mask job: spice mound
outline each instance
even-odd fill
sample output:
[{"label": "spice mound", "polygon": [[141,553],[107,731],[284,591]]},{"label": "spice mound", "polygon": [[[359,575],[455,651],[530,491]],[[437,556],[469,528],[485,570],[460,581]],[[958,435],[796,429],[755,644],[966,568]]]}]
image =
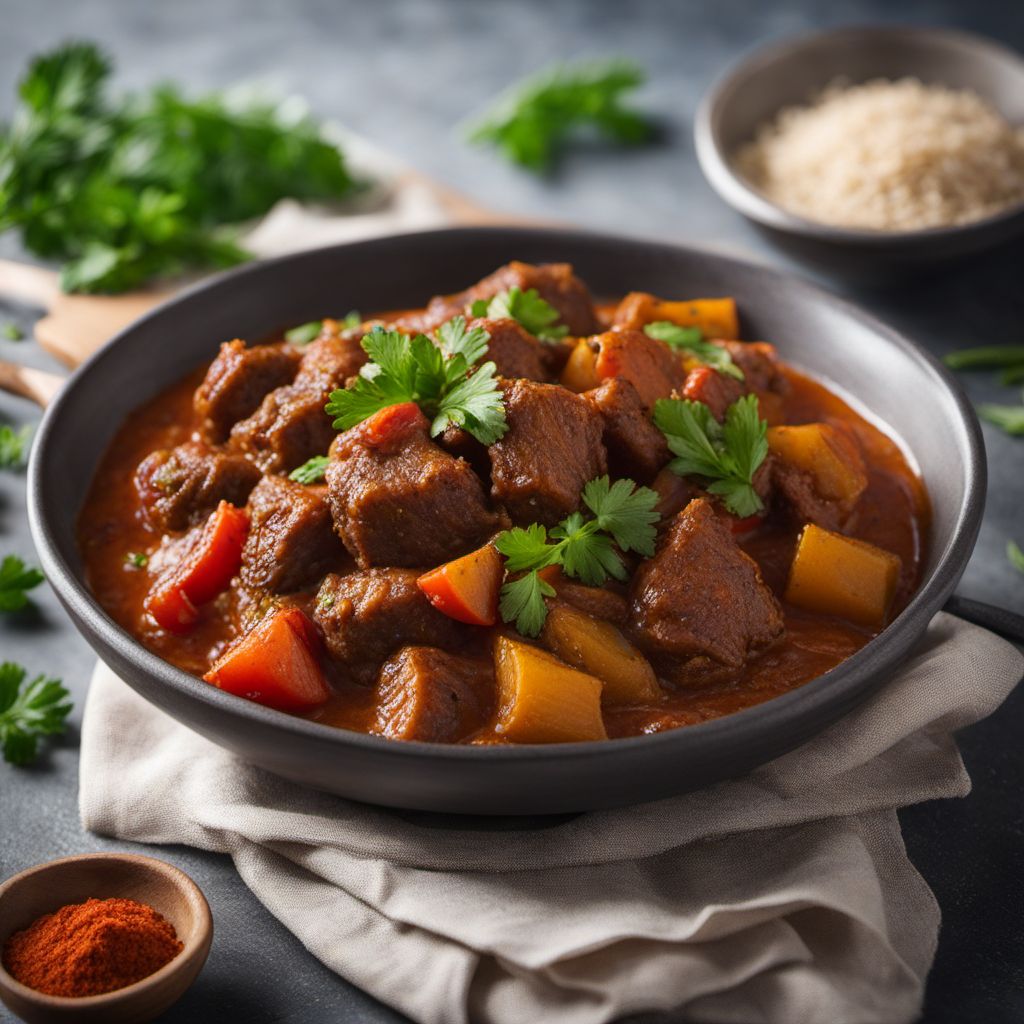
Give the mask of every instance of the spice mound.
[{"label": "spice mound", "polygon": [[757,131],[756,139],[736,153],[736,168],[769,199],[792,212],[819,222],[859,229],[912,230],[948,226],[978,220],[1024,200],[1024,127],[1015,127],[978,94],[906,78],[895,81],[879,79],[856,85],[835,81],[806,106],[786,108]]},{"label": "spice mound", "polygon": [[150,906],[129,899],[112,898],[69,905],[38,919],[26,929],[12,934],[3,949],[3,966],[17,981],[44,994],[67,997],[84,997],[117,990],[149,976],[174,958],[183,948],[172,925]]}]

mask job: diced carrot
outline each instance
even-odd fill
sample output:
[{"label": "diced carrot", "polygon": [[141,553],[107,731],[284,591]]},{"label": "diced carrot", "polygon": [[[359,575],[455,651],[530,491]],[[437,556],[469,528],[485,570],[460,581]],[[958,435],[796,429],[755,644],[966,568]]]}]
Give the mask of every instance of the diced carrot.
[{"label": "diced carrot", "polygon": [[371,447],[392,447],[399,443],[412,432],[428,427],[428,421],[416,403],[412,402],[403,402],[380,410],[354,428],[359,432],[362,443]]},{"label": "diced carrot", "polygon": [[503,573],[503,564],[500,554],[489,544],[471,553],[442,565],[419,577],[417,583],[432,605],[444,614],[458,621],[473,625],[490,626],[497,622],[499,595]]},{"label": "diced carrot", "polygon": [[239,568],[249,525],[247,512],[222,500],[205,525],[197,541],[180,564],[172,566],[156,580],[144,603],[145,609],[163,629],[173,632],[186,632],[199,618],[198,607],[211,600],[226,589]]},{"label": "diced carrot", "polygon": [[330,691],[316,655],[311,647],[311,638],[315,636],[315,629],[301,609],[292,607],[280,610],[258,625],[225,653],[202,678],[226,692],[284,711],[304,711],[321,705],[330,697]]},{"label": "diced carrot", "polygon": [[730,528],[733,534],[738,536],[750,532],[760,526],[766,516],[761,512],[742,518],[734,515],[728,514]]}]

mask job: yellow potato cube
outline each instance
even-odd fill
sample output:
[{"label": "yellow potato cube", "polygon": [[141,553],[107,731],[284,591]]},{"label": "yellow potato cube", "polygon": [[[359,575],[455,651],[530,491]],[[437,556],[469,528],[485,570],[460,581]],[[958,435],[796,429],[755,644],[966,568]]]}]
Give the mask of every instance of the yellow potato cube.
[{"label": "yellow potato cube", "polygon": [[571,391],[579,393],[596,388],[601,382],[596,369],[596,354],[590,347],[585,339],[580,339],[573,349],[565,365],[560,378],[561,385]]},{"label": "yellow potato cube", "polygon": [[781,460],[811,474],[815,482],[815,488],[822,497],[850,503],[855,502],[867,486],[867,478],[862,458],[853,441],[839,430],[824,422],[790,426],[776,426],[768,428],[767,437],[770,451]]},{"label": "yellow potato cube", "polygon": [[707,339],[738,340],[739,336],[738,317],[735,302],[732,298],[719,298],[717,299],[699,299],[687,301],[659,301],[653,305],[651,321],[666,320],[681,326],[694,326],[700,328]]},{"label": "yellow potato cube", "polygon": [[810,611],[836,615],[864,625],[879,627],[884,624],[894,595],[902,563],[898,556],[866,542],[844,536],[810,524],[803,529],[791,568],[785,599],[792,604]]},{"label": "yellow potato cube", "polygon": [[608,706],[640,703],[654,701],[662,694],[649,661],[611,623],[594,618],[568,604],[556,604],[549,612],[540,638],[544,645],[565,662],[601,680],[603,684],[602,702]]},{"label": "yellow potato cube", "polygon": [[495,657],[498,697],[497,732],[516,743],[553,743],[606,739],[607,735],[601,714],[601,681],[566,664],[545,651],[524,642],[501,635],[496,641]]}]

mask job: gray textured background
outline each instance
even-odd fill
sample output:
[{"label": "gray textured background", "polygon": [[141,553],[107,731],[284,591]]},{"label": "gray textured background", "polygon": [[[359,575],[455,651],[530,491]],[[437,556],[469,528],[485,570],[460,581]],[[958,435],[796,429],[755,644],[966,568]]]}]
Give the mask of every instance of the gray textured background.
[{"label": "gray textured background", "polygon": [[[693,111],[712,78],[743,51],[766,40],[816,27],[879,20],[951,25],[979,31],[1024,50],[1024,3],[854,0],[784,4],[732,1],[681,3],[566,0],[494,3],[411,0],[365,4],[324,0],[178,0],[174,4],[0,0],[0,118],[9,112],[14,85],[28,55],[75,35],[104,43],[117,61],[117,86],[136,87],[170,76],[197,90],[255,77],[307,96],[315,112],[338,120],[489,207],[671,240],[716,244],[785,264],[704,185],[690,142]],[[1024,824],[1021,809],[1020,725],[1024,701],[1017,695],[994,718],[963,735],[963,748],[977,788],[968,800],[911,809],[903,815],[908,848],[943,905],[945,923],[926,1013],[928,1021],[1024,1020]],[[664,125],[663,144],[631,153],[582,148],[550,179],[536,179],[462,142],[456,126],[508,82],[557,58],[622,54],[642,62],[651,76],[639,99]],[[166,1020],[214,1021],[237,1015],[253,1022],[398,1020],[397,1016],[326,971],[253,899],[225,858],[166,847],[158,853],[188,871],[203,887],[215,912],[216,934],[211,960],[197,984]],[[849,293],[937,353],[982,341],[1024,342],[1024,250],[1020,246],[936,279],[890,292]],[[0,878],[51,856],[126,846],[82,833],[76,816],[77,732],[75,727],[34,769],[16,771],[0,763]],[[960,593],[1024,611],[1024,582],[1004,559],[1009,535],[1024,543],[1024,445],[986,426],[991,481],[985,525]],[[46,588],[40,588],[36,612],[0,620],[0,656],[64,678],[81,702],[93,658]],[[24,517],[24,477],[0,473],[0,552],[34,556]],[[0,356],[42,366],[52,365],[30,342],[0,342]],[[38,417],[28,404],[0,394],[0,422],[31,423]],[[1013,395],[978,376],[964,379],[972,398],[1009,401]],[[0,305],[0,319],[31,328],[33,311]],[[17,244],[0,237],[0,253],[17,256]]]}]

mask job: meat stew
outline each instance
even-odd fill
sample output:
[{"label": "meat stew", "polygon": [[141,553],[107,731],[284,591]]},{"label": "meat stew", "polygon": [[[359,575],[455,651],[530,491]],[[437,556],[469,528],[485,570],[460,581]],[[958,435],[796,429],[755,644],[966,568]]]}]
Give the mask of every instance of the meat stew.
[{"label": "meat stew", "polygon": [[79,536],[90,587],[113,618],[161,657],[231,693],[330,725],[400,740],[482,744],[578,741],[656,732],[721,716],[779,695],[827,672],[867,643],[905,605],[919,583],[928,527],[928,495],[898,445],[826,386],[787,365],[768,341],[744,341],[731,299],[677,300],[634,292],[617,302],[596,302],[570,266],[511,263],[457,295],[436,297],[423,309],[320,322],[309,341],[226,342],[215,359],[128,417],[101,463],[80,517]]}]

